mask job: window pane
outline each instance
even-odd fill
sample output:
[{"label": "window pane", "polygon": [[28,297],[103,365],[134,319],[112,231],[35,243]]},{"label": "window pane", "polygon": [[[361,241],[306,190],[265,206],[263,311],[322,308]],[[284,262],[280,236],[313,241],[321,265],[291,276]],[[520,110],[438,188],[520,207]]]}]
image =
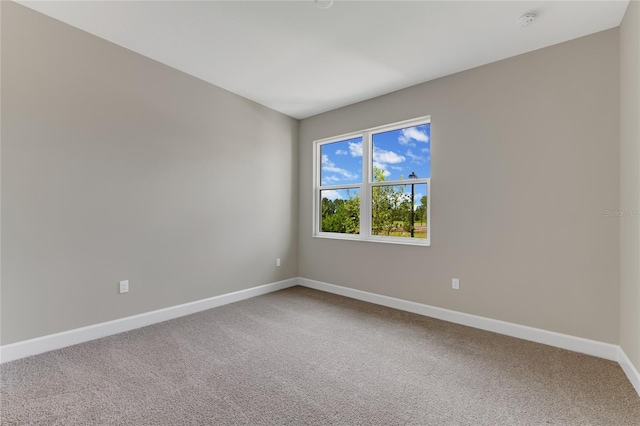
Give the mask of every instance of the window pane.
[{"label": "window pane", "polygon": [[359,189],[341,189],[337,190],[324,190],[320,191],[321,212],[321,231],[350,234],[359,234],[360,230],[360,206]]},{"label": "window pane", "polygon": [[353,139],[321,145],[320,149],[321,159],[321,186],[336,185],[347,183],[362,183],[362,138],[358,137]]},{"label": "window pane", "polygon": [[[427,183],[387,186],[377,186],[372,188],[372,235],[383,236],[417,238],[427,238]],[[412,212],[412,198],[413,200],[413,215]]]},{"label": "window pane", "polygon": [[431,165],[430,138],[430,123],[418,126],[410,127],[381,133],[373,134],[372,180],[378,182],[383,181],[407,179],[413,173],[420,178],[430,178]]}]

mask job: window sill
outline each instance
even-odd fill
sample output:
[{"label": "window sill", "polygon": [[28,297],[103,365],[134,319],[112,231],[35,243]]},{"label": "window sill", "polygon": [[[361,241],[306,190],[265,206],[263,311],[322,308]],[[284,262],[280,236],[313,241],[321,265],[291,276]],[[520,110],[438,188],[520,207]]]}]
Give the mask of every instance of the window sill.
[{"label": "window sill", "polygon": [[413,246],[430,247],[430,239],[419,239],[407,240],[406,238],[388,237],[379,237],[375,236],[367,238],[359,235],[349,234],[316,234],[312,236],[315,238],[337,240],[357,241],[361,242],[374,243],[391,244]]}]

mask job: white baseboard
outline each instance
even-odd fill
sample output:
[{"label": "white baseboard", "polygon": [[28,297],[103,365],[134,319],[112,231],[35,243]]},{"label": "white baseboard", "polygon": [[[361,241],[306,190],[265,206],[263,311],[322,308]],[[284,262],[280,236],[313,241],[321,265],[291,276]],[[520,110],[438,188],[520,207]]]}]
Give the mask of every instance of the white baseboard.
[{"label": "white baseboard", "polygon": [[620,365],[625,373],[627,377],[640,397],[640,374],[639,372],[627,356],[623,349],[619,346],[618,353],[618,358],[617,360]]},{"label": "white baseboard", "polygon": [[352,298],[397,309],[480,329],[569,350],[586,354],[618,362],[619,346],[611,344],[535,328],[469,314],[368,292],[335,285],[303,278],[298,278],[299,285]]},{"label": "white baseboard", "polygon": [[559,333],[488,318],[464,313],[405,300],[303,278],[299,277],[297,282],[302,286],[376,304],[468,326],[535,342],[590,355],[613,361],[617,361],[640,397],[640,373],[629,359],[620,346]]},{"label": "white baseboard", "polygon": [[112,335],[202,311],[294,286],[298,283],[297,277],[286,280],[272,283],[230,293],[188,303],[123,318],[80,328],[6,345],[0,347],[0,363],[7,362],[69,346]]},{"label": "white baseboard", "polygon": [[618,362],[640,396],[640,374],[621,348],[617,345],[582,338],[455,311],[428,305],[303,278],[293,278],[287,280],[276,282],[184,304],[119,319],[37,338],[6,345],[0,347],[0,363],[11,361],[135,329],[254,297],[298,285],[322,291],[447,321],[586,354]]}]

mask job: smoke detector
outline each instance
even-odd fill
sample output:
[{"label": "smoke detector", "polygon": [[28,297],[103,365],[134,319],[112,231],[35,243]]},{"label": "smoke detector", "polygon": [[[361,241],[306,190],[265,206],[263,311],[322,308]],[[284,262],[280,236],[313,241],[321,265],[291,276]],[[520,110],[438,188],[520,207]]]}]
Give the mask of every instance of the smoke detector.
[{"label": "smoke detector", "polygon": [[534,22],[537,16],[535,12],[528,12],[521,16],[516,20],[516,25],[521,28],[523,28],[529,25]]},{"label": "smoke detector", "polygon": [[330,8],[333,4],[333,0],[314,0],[314,2],[317,6],[318,8],[322,9],[326,9]]}]

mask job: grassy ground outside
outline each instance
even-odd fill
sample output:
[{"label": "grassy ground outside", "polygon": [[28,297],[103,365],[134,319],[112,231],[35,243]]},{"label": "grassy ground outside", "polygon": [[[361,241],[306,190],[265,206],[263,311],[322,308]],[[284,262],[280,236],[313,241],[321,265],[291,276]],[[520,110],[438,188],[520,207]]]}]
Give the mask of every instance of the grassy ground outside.
[{"label": "grassy ground outside", "polygon": [[[381,236],[398,237],[402,237],[411,238],[410,232],[404,231],[399,223],[397,227],[387,234],[386,232],[381,232],[375,235]],[[414,238],[426,238],[427,234],[426,223],[418,223],[414,224]]]}]

